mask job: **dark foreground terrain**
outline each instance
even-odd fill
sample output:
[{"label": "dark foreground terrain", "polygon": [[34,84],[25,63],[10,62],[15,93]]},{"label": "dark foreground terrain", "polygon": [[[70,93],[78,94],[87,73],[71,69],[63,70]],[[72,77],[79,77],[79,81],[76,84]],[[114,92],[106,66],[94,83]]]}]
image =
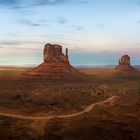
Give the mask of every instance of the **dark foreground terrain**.
[{"label": "dark foreground terrain", "polygon": [[50,81],[46,80],[40,81],[25,81],[20,78],[23,73],[29,69],[25,68],[16,68],[4,67],[0,69],[0,140],[113,140],[140,140],[140,72],[130,73],[119,73],[110,68],[103,68],[81,69],[79,70],[87,75],[87,79],[74,81],[70,80],[65,81],[61,80]]}]

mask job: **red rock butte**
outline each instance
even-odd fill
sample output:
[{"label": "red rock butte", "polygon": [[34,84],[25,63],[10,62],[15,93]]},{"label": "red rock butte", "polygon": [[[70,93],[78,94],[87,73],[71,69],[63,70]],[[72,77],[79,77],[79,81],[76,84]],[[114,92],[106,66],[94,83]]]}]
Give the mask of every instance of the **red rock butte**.
[{"label": "red rock butte", "polygon": [[72,67],[69,63],[68,49],[66,47],[66,51],[65,55],[62,51],[62,46],[55,44],[46,44],[44,50],[44,62],[37,67],[26,73],[27,76],[28,74],[28,77],[44,79],[59,79],[63,78],[65,79],[78,78],[82,77],[82,75],[79,71]]},{"label": "red rock butte", "polygon": [[137,69],[131,66],[130,56],[126,55],[122,56],[119,60],[119,66],[118,64],[115,68],[115,70],[125,72],[130,72],[138,70]]},{"label": "red rock butte", "polygon": [[56,44],[52,45],[50,44],[46,44],[44,50],[44,63],[65,63],[69,64],[69,62],[68,58],[69,60],[68,55],[68,50],[66,47],[66,54],[64,55],[62,51],[62,46]]}]

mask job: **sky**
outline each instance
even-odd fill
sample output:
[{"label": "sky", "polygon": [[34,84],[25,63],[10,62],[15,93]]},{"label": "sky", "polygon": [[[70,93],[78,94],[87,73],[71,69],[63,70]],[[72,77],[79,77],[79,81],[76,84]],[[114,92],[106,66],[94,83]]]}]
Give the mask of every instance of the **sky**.
[{"label": "sky", "polygon": [[118,60],[122,55],[127,54],[131,56],[132,64],[136,65],[140,65],[140,0],[0,0],[0,65],[13,65],[22,66],[33,65],[37,65],[43,62],[43,51],[45,43],[53,43],[62,45],[64,49],[69,47],[69,51],[70,63],[73,65],[116,65],[118,62]]}]

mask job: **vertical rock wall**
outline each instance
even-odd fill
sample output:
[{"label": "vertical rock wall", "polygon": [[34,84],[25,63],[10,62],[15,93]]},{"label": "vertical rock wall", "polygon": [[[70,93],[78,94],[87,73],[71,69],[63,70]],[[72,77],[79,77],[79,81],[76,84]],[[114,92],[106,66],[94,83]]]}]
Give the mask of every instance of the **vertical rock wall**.
[{"label": "vertical rock wall", "polygon": [[68,49],[66,49],[66,55],[63,54],[62,50],[62,46],[55,44],[54,45],[50,44],[46,44],[44,50],[44,63],[60,62],[63,63],[69,63],[68,53]]}]

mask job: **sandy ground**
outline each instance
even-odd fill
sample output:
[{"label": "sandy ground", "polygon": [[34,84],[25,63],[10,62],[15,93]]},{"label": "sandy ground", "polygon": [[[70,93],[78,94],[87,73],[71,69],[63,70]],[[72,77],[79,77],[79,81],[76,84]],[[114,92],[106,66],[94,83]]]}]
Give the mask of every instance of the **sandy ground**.
[{"label": "sandy ground", "polygon": [[65,81],[61,80],[57,81],[50,81],[46,80],[40,81],[21,81],[21,75],[29,69],[25,68],[21,68],[1,67],[0,72],[0,139],[9,140],[13,139],[16,140],[64,140],[101,140],[111,139],[120,140],[139,140],[140,138],[140,72],[134,73],[119,73],[110,68],[98,68],[78,69],[87,76],[87,80],[75,81]]}]

